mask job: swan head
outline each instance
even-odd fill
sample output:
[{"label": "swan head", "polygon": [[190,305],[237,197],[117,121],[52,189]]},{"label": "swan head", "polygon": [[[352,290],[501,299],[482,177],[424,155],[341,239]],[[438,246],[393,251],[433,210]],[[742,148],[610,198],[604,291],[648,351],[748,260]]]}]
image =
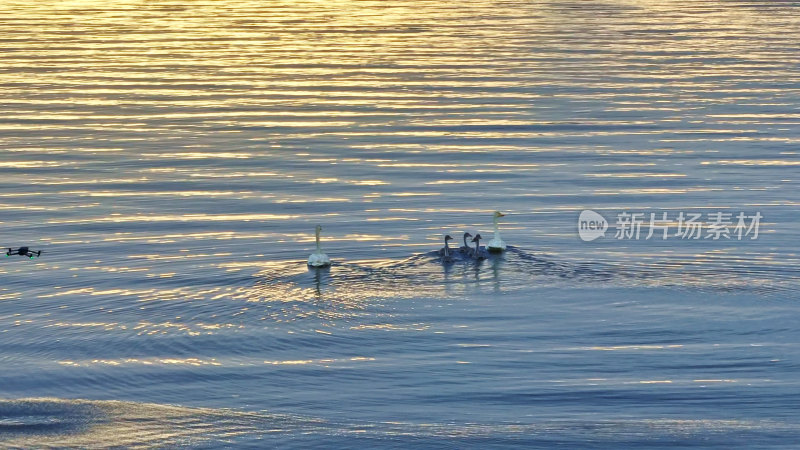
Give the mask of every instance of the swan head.
[{"label": "swan head", "polygon": [[317,225],[315,229],[315,231],[318,235],[322,230],[322,229],[321,225]]},{"label": "swan head", "polygon": [[469,232],[465,232],[464,235],[465,240],[467,238],[471,238],[472,236]]},{"label": "swan head", "polygon": [[494,218],[497,219],[506,215],[498,211],[495,211],[493,215]]},{"label": "swan head", "polygon": [[446,242],[453,239],[450,235],[445,235],[444,239],[445,241]]},{"label": "swan head", "polygon": [[480,234],[476,234],[472,240],[471,242],[477,242],[482,238]]}]

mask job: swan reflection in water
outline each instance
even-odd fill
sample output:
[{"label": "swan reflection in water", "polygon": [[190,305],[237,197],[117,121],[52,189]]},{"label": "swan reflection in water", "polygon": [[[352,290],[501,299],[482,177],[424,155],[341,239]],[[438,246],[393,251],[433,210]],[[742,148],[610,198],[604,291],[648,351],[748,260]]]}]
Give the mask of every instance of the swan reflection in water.
[{"label": "swan reflection in water", "polygon": [[318,300],[322,300],[322,287],[328,286],[330,279],[330,265],[325,266],[321,267],[314,267],[309,265],[308,272],[312,273],[313,277],[314,292]]},{"label": "swan reflection in water", "polygon": [[485,284],[482,282],[487,281],[486,274],[491,270],[491,276],[493,292],[498,293],[502,292],[500,274],[506,261],[504,255],[499,253],[487,253],[484,249],[480,249],[485,253],[477,258],[470,257],[476,251],[472,247],[470,256],[455,261],[452,257],[448,259],[440,258],[441,266],[445,288],[448,293],[453,293],[453,284],[458,283],[454,278],[454,274],[461,274],[461,283],[479,286]]}]

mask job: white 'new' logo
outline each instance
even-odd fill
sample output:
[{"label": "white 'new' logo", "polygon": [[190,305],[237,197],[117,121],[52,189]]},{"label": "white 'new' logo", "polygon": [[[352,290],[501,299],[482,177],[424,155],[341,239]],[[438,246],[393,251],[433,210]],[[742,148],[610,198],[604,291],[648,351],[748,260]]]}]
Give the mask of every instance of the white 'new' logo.
[{"label": "white 'new' logo", "polygon": [[606,231],[608,228],[608,223],[604,217],[595,211],[589,210],[583,210],[580,214],[578,220],[578,229],[579,237],[584,241],[589,242],[604,236]]}]

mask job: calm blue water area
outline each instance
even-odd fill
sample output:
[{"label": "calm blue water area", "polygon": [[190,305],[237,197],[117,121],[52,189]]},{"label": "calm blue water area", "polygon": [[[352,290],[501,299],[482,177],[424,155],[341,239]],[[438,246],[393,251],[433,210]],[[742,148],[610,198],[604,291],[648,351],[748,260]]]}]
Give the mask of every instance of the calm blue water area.
[{"label": "calm blue water area", "polygon": [[[798,181],[800,126],[800,11],[796,2],[716,1],[436,1],[255,2],[243,0],[148,2],[134,0],[11,2],[0,18],[0,245],[44,251],[40,258],[0,258],[0,447],[25,447],[532,448],[794,448],[800,440],[800,382]],[[758,238],[680,239],[674,235],[679,213],[762,215]],[[492,212],[505,212],[499,226],[509,249],[480,262],[465,258],[445,265],[436,253],[446,233],[460,246],[463,232],[493,237]],[[630,239],[614,238],[622,212],[669,215],[669,239]],[[589,208],[610,222],[605,237],[587,243],[578,237],[578,215]],[[308,269],[318,223],[331,268]]]}]

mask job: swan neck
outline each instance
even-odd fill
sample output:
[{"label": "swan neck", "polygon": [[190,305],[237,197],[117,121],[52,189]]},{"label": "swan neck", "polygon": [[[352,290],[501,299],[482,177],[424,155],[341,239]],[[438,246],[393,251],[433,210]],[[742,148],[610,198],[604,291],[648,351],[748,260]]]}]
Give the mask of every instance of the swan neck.
[{"label": "swan neck", "polygon": [[317,228],[315,235],[316,245],[316,253],[320,254],[321,253],[320,238],[320,232]]},{"label": "swan neck", "polygon": [[499,234],[498,217],[495,217],[493,221],[494,227],[494,237],[495,239],[499,239]]}]

